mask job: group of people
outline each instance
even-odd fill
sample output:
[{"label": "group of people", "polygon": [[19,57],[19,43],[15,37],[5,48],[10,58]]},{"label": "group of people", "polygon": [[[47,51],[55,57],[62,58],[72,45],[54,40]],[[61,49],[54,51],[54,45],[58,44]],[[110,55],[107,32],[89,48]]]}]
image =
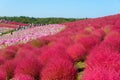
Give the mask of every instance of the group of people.
[{"label": "group of people", "polygon": [[15,31],[20,30],[22,30],[34,27],[44,26],[48,24],[35,24],[31,23],[33,24],[29,24],[26,26],[22,26],[18,25],[18,26],[15,30]]},{"label": "group of people", "polygon": [[[26,26],[22,26],[18,25],[18,27],[13,30],[15,31],[22,30],[34,27],[44,26],[48,24],[30,24]],[[11,36],[13,33],[13,31],[11,31]]]},{"label": "group of people", "polygon": [[[14,31],[22,30],[34,27],[44,26],[48,24],[35,24],[31,23],[33,24],[23,25],[17,25],[17,29],[16,27],[13,31],[10,32],[11,34],[12,35]],[[0,23],[8,23],[10,21],[4,20],[6,19],[2,19],[1,18]],[[0,33],[0,35],[3,35],[3,33]]]}]

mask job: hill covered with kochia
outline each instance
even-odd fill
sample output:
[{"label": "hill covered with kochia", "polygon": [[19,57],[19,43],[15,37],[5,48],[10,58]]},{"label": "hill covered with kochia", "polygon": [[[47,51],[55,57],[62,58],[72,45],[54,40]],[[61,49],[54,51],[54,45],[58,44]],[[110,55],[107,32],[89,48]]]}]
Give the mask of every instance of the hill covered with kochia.
[{"label": "hill covered with kochia", "polygon": [[119,15],[115,15],[97,18],[91,19],[82,20],[73,22],[64,23],[61,25],[65,25],[66,27],[64,30],[56,34],[43,37],[30,41],[25,44],[21,44],[7,47],[8,48],[2,49],[0,51],[0,79],[3,80],[55,80],[120,80],[120,50],[119,52],[120,46],[120,15],[118,14]]}]

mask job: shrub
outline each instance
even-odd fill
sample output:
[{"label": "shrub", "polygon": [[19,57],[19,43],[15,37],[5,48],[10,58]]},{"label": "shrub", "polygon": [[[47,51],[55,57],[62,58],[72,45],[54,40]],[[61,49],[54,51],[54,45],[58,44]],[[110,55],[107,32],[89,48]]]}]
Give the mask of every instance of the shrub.
[{"label": "shrub", "polygon": [[18,74],[22,74],[29,75],[33,77],[37,77],[39,73],[39,72],[41,69],[40,64],[38,64],[38,62],[36,58],[32,57],[26,57],[28,58],[24,58],[24,59],[20,61],[15,70],[15,75]]},{"label": "shrub", "polygon": [[7,49],[3,50],[2,56],[6,59],[9,60],[14,58],[15,57],[16,51],[15,51],[11,49]]},{"label": "shrub", "polygon": [[14,73],[14,71],[17,65],[17,61],[13,60],[10,60],[6,61],[2,66],[1,64],[1,68],[6,74],[6,78],[9,79],[12,77],[13,77]]},{"label": "shrub", "polygon": [[[0,65],[1,65],[6,61],[4,57],[0,55]],[[0,52],[0,54],[1,54],[1,53]]]},{"label": "shrub", "polygon": [[0,80],[6,80],[7,79],[7,75],[5,71],[0,68]]},{"label": "shrub", "polygon": [[103,40],[105,35],[107,34],[101,29],[98,29],[94,31],[93,30],[92,35],[98,36],[97,37],[101,40]]},{"label": "shrub", "polygon": [[82,80],[120,80],[120,75],[119,77],[120,73],[120,72],[115,70],[111,70],[110,68],[110,70],[103,67],[96,67],[93,69],[86,69],[84,72],[84,74]]},{"label": "shrub", "polygon": [[10,80],[36,80],[34,78],[28,75],[18,74],[20,75],[17,75],[13,78]]},{"label": "shrub", "polygon": [[86,64],[88,68],[93,68],[97,66],[105,66],[106,68],[110,68],[118,70],[120,69],[119,67],[120,65],[120,56],[119,51],[115,51],[117,50],[113,47],[108,46],[110,45],[107,46],[105,43],[103,47],[103,45],[104,44],[101,45],[93,50],[94,51],[91,51],[90,55],[87,57]]},{"label": "shrub", "polygon": [[89,35],[89,36],[79,39],[78,42],[82,44],[85,48],[86,49],[89,51],[91,49],[95,46],[100,43],[100,39],[97,37],[93,35]]},{"label": "shrub", "polygon": [[74,44],[68,47],[66,51],[68,53],[66,54],[70,54],[69,55],[75,62],[78,61],[82,60],[84,57],[87,51],[86,50],[83,46],[84,45],[80,44],[76,43],[77,44]]},{"label": "shrub", "polygon": [[117,32],[112,32],[108,34],[105,38],[104,43],[106,43],[110,45],[111,46],[113,46],[117,48],[118,50],[120,47],[120,34]]},{"label": "shrub", "polygon": [[69,60],[65,59],[57,58],[53,58],[55,59],[51,60],[51,62],[48,62],[50,63],[46,65],[46,68],[45,66],[41,72],[41,76],[40,74],[41,77],[42,78],[38,80],[76,80],[77,72],[76,68],[74,67],[73,62],[72,64]]},{"label": "shrub", "polygon": [[45,65],[49,62],[50,59],[54,58],[58,59],[56,58],[61,58],[66,59],[64,58],[69,59],[70,59],[70,58],[65,52],[62,48],[58,48],[52,47],[42,53],[38,58],[40,63],[44,66]]},{"label": "shrub", "polygon": [[36,56],[41,54],[41,53],[39,49],[38,48],[30,47],[28,46],[27,48],[27,46],[25,47],[20,48],[16,54],[15,58],[20,60],[24,58],[31,57],[38,57]]}]

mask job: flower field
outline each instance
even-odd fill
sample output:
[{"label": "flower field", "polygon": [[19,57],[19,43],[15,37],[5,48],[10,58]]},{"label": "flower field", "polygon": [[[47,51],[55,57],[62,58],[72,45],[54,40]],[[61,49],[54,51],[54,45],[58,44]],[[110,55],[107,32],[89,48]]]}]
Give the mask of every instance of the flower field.
[{"label": "flower field", "polygon": [[30,28],[23,30],[16,31],[12,32],[12,35],[11,33],[1,36],[0,37],[0,46],[1,48],[7,46],[19,43],[25,43],[32,40],[39,38],[43,36],[46,36],[53,35],[65,28],[63,25],[59,25],[55,24],[54,25],[40,26]]},{"label": "flower field", "polygon": [[19,30],[12,33],[12,36],[10,33],[2,36],[0,36],[0,47],[1,45],[0,54],[0,80],[120,80],[120,26],[120,14],[116,14],[118,15],[114,15],[103,17],[91,19],[80,20],[73,22],[69,22],[61,24],[54,24],[43,26],[39,26],[30,28],[23,30]]}]

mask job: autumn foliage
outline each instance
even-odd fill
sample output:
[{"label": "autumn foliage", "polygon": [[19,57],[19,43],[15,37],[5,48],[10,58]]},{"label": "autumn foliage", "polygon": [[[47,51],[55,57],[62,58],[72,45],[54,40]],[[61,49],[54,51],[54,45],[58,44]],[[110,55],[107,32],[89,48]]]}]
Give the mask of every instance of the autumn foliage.
[{"label": "autumn foliage", "polygon": [[[50,26],[42,27],[42,29],[46,36],[40,36],[44,34],[40,33],[38,35],[35,30],[33,34],[37,34],[37,35],[34,40],[28,40],[29,37],[26,33],[24,41],[27,40],[27,42],[23,44],[20,43],[9,46],[5,48],[5,47],[0,49],[0,80],[77,80],[77,77],[81,75],[80,73],[82,73],[82,78],[78,80],[120,80],[120,28],[119,30],[120,22],[119,24],[120,19],[120,15],[118,14],[119,15],[114,15],[98,18],[82,20],[81,20],[73,22],[62,23],[66,27],[61,31],[60,32],[58,28],[54,28],[54,30],[48,30]],[[79,67],[75,65],[80,62],[85,63],[84,67],[80,65]],[[4,41],[1,37],[0,41]],[[21,35],[15,34],[19,37]],[[50,35],[54,33],[56,33],[54,35]],[[56,26],[59,27],[60,29],[60,26]],[[25,30],[28,31],[29,33],[29,30]],[[31,28],[30,31],[32,31]],[[12,38],[8,39],[9,40]]]}]

